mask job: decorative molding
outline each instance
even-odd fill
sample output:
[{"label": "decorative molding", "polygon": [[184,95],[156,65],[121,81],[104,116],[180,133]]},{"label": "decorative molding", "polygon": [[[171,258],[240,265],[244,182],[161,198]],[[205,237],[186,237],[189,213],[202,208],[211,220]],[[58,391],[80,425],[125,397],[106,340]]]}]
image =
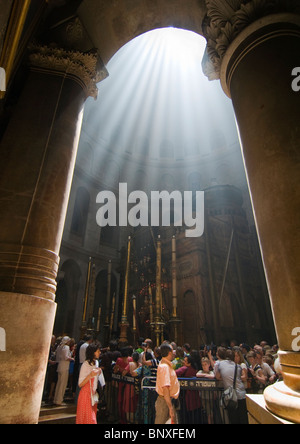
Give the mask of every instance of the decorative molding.
[{"label": "decorative molding", "polygon": [[229,46],[240,33],[250,24],[263,17],[273,14],[285,12],[300,14],[300,9],[299,0],[206,0],[207,14],[202,24],[203,34],[207,40],[207,45],[202,64],[204,74],[211,80],[215,80],[220,78],[221,65],[224,56]]},{"label": "decorative molding", "polygon": [[97,99],[98,95],[98,91],[97,84],[108,77],[109,73],[103,63],[96,50],[85,53],[77,51],[70,51],[60,48],[51,48],[47,46],[43,46],[38,44],[32,44],[29,49],[30,50],[29,61],[32,68],[49,72],[65,76],[77,80],[86,91],[87,95]]}]

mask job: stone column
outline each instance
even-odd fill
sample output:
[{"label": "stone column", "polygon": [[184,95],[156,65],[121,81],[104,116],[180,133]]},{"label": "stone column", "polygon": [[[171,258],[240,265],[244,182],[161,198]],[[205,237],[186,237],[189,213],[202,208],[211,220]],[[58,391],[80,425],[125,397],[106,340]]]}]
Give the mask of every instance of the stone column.
[{"label": "stone column", "polygon": [[299,265],[300,239],[299,235],[300,207],[299,167],[300,137],[299,129],[300,113],[300,94],[292,91],[292,70],[299,65],[300,31],[300,10],[298,2],[271,1],[250,1],[245,4],[241,1],[218,2],[214,0],[207,0],[208,13],[204,28],[208,41],[207,51],[203,64],[204,70],[211,79],[220,77],[224,91],[232,100],[240,134],[245,165],[264,264],[280,351],[280,360],[283,371],[284,382],[268,387],[265,391],[264,396],[267,407],[275,414],[293,422],[300,422],[300,353],[293,345],[295,329],[300,326],[300,282]]},{"label": "stone column", "polygon": [[6,334],[5,352],[0,351],[0,423],[37,423],[40,408],[51,337],[56,309],[55,298],[59,253],[81,126],[84,102],[87,96],[96,94],[96,81],[102,80],[97,70],[97,58],[95,54],[84,54],[43,47],[36,47],[31,49],[30,62],[31,68],[19,101],[0,145],[1,161],[0,188],[1,215],[0,222],[0,325]]}]

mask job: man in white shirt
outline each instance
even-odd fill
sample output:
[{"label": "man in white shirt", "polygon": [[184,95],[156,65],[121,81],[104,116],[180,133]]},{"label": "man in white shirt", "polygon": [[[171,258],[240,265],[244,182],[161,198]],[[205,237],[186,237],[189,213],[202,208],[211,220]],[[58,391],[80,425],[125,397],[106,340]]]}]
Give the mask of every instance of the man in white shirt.
[{"label": "man in white shirt", "polygon": [[86,358],[86,350],[89,345],[93,342],[93,337],[90,335],[89,335],[85,337],[86,342],[85,343],[81,345],[79,352],[79,364],[81,365],[85,362]]}]

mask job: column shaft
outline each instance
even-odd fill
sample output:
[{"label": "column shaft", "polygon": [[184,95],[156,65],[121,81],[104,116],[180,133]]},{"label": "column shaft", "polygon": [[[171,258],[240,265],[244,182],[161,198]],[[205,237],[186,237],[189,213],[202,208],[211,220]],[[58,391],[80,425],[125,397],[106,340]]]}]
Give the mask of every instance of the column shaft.
[{"label": "column shaft", "polygon": [[[276,330],[280,348],[280,359],[283,371],[284,384],[279,395],[273,393],[278,387],[269,388],[265,393],[266,402],[271,399],[270,407],[273,412],[290,420],[300,422],[300,407],[295,408],[300,399],[300,353],[292,349],[293,336],[292,331],[299,326],[300,312],[300,301],[299,297],[300,285],[299,262],[300,240],[300,189],[299,185],[300,169],[300,136],[298,123],[300,119],[300,94],[292,90],[292,69],[299,65],[300,31],[300,19],[284,14],[262,20],[245,30],[228,49],[222,65],[222,85],[232,99],[240,134],[245,165],[271,301]],[[273,396],[267,396],[271,390]]]},{"label": "column shaft", "polygon": [[0,145],[1,160],[0,191],[1,216],[0,221],[0,326],[5,332],[5,350],[0,352],[0,424],[34,423],[38,421],[56,307],[55,301],[56,279],[59,260],[59,252],[73,174],[83,113],[83,108],[87,93],[88,77],[92,85],[90,91],[95,92],[95,74],[83,64],[87,59],[90,69],[96,56],[48,49],[44,47],[41,51],[37,49],[31,59],[32,66],[21,95]]}]

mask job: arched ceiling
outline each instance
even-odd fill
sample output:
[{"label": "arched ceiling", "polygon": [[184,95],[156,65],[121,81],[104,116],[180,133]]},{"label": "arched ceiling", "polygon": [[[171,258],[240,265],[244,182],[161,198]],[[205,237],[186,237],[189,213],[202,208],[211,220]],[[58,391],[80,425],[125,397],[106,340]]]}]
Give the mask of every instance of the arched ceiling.
[{"label": "arched ceiling", "polygon": [[80,5],[77,12],[94,45],[98,50],[103,62],[107,63],[118,50],[132,39],[144,33],[153,29],[168,27],[173,27],[180,28],[192,31],[202,35],[202,23],[206,13],[206,7],[205,0],[107,0],[83,0]]},{"label": "arched ceiling", "polygon": [[231,101],[224,95],[219,82],[211,82],[203,75],[201,63],[206,44],[205,39],[194,32],[170,27],[154,30],[137,37],[122,47],[106,65],[110,76],[98,84],[99,94],[97,102],[91,98],[86,102],[83,132],[87,134],[92,144],[121,156],[130,156],[130,161],[157,161],[161,164],[166,162],[169,166],[188,161],[204,160],[229,151],[239,145]]}]

